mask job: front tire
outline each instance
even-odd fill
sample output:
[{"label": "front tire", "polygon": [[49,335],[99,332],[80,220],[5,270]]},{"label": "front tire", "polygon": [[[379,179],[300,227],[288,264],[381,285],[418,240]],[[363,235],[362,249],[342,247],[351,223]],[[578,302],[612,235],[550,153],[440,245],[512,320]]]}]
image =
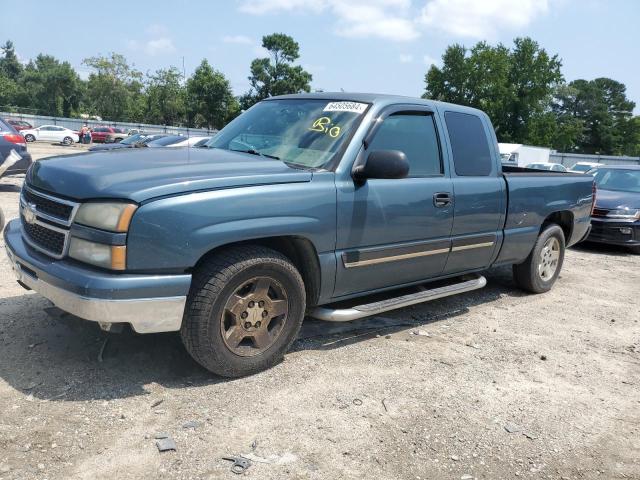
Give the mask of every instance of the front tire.
[{"label": "front tire", "polygon": [[70,137],[64,137],[62,144],[67,145],[67,146],[72,144],[73,143],[73,139]]},{"label": "front tire", "polygon": [[30,143],[35,141],[36,140],[34,135],[30,134],[28,134],[24,136],[26,142]]},{"label": "front tire", "polygon": [[297,336],[303,320],[306,306],[305,289],[301,275],[289,259],[278,252],[261,246],[240,246],[227,249],[213,256],[196,269],[187,302],[181,332],[184,345],[194,359],[211,372],[226,377],[240,377],[267,369],[279,363]]},{"label": "front tire", "polygon": [[631,253],[636,255],[640,255],[640,246],[631,246],[633,247],[629,247],[629,249]]},{"label": "front tire", "polygon": [[517,265],[513,265],[513,274],[515,282],[520,289],[534,293],[543,293],[550,290],[559,276],[563,264],[565,249],[565,239],[563,229],[555,224],[550,224],[543,229],[539,236],[531,252],[527,258],[523,263]]}]

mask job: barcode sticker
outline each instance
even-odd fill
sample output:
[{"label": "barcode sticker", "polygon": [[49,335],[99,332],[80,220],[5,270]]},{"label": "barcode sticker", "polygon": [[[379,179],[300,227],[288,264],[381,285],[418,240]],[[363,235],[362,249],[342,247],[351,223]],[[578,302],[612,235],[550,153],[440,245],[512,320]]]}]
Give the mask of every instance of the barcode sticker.
[{"label": "barcode sticker", "polygon": [[339,102],[331,102],[326,105],[323,111],[328,112],[351,112],[361,114],[366,110],[368,104],[364,103],[345,101]]}]

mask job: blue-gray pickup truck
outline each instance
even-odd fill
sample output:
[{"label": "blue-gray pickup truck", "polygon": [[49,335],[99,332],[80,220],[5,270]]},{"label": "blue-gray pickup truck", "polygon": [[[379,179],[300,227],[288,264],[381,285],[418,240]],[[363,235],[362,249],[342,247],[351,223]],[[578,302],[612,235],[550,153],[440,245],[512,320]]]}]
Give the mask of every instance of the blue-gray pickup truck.
[{"label": "blue-gray pickup truck", "polygon": [[305,315],[329,321],[349,321],[392,309],[483,287],[487,281],[478,273],[492,266],[512,265],[517,286],[538,294],[550,289],[560,274],[565,248],[580,241],[589,233],[594,181],[590,176],[502,167],[494,130],[486,113],[470,108],[414,98],[367,94],[323,93],[275,97],[262,101],[234,120],[201,149],[136,149],[62,156],[36,162],[27,173],[20,199],[20,218],[9,222],[4,231],[7,252],[20,283],[49,299],[61,309],[110,329],[116,324],[127,323],[138,333],[179,331],[189,353],[208,370],[224,376],[241,376],[265,369],[279,361],[295,339]]}]

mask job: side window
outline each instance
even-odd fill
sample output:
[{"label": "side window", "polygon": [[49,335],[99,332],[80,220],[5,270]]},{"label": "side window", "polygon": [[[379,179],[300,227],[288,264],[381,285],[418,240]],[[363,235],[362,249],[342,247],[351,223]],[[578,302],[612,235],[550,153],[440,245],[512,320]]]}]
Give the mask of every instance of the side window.
[{"label": "side window", "polygon": [[476,115],[454,112],[445,112],[445,119],[449,136],[451,143],[456,174],[459,176],[487,176],[491,173],[493,163],[486,134],[481,119]]},{"label": "side window", "polygon": [[432,115],[418,112],[400,112],[387,117],[377,131],[370,145],[367,150],[398,150],[404,152],[410,165],[409,176],[414,177],[438,175],[442,174],[442,166],[436,129]]}]

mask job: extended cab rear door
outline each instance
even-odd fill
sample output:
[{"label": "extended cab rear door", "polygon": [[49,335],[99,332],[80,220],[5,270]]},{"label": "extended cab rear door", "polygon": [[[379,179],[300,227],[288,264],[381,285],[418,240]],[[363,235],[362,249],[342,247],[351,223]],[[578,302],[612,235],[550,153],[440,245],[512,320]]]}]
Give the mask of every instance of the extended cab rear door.
[{"label": "extended cab rear door", "polygon": [[451,250],[444,271],[447,274],[485,268],[491,264],[497,253],[502,240],[502,229],[506,207],[506,194],[505,183],[501,175],[499,160],[499,155],[495,150],[494,134],[489,119],[482,112],[473,110],[447,110],[446,106],[441,114],[444,121],[454,195],[454,216],[451,237]]}]

